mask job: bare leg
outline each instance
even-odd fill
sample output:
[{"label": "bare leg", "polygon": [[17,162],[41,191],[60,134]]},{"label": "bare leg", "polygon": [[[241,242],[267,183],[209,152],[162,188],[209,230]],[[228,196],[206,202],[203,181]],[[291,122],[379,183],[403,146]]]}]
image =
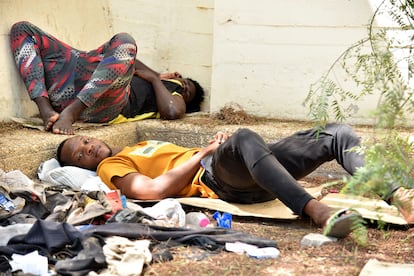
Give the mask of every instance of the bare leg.
[{"label": "bare leg", "polygon": [[397,207],[406,221],[407,223],[412,224],[414,223],[414,189],[407,189],[402,187],[397,190],[394,193],[391,200],[391,204]]}]

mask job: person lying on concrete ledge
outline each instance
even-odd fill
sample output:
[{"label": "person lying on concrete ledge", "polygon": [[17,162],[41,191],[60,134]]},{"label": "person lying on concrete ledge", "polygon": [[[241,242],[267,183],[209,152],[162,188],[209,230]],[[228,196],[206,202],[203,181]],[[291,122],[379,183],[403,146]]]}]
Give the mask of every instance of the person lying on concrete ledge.
[{"label": "person lying on concrete ledge", "polygon": [[133,121],[150,118],[159,118],[167,120],[173,120],[182,118],[186,114],[201,111],[201,104],[204,99],[204,90],[197,81],[189,78],[183,78],[179,72],[158,74],[151,70],[145,69],[137,69],[131,81],[131,90],[128,102],[117,117],[108,123],[120,123],[129,121]]},{"label": "person lying on concrete ledge", "polygon": [[[61,142],[57,150],[57,159],[62,166],[69,165],[97,171],[97,173],[105,184],[112,189],[120,189],[121,193],[132,199],[151,200],[159,200],[170,197],[187,197],[194,196],[212,198],[219,198],[225,201],[245,204],[269,201],[277,198],[295,213],[302,216],[308,215],[317,225],[324,227],[326,235],[342,238],[350,233],[353,220],[361,216],[350,209],[333,215],[331,208],[315,199],[296,181],[306,176],[324,163],[335,159],[351,175],[360,167],[364,165],[364,157],[349,149],[360,145],[360,140],[350,126],[342,124],[328,124],[322,131],[311,129],[300,131],[275,143],[268,144],[256,133],[248,129],[240,129],[231,135],[219,131],[205,148],[186,148],[167,142],[150,140],[140,142],[133,146],[120,149],[111,147],[100,140],[84,136],[73,136]],[[411,199],[407,204],[399,207],[408,223],[414,223],[414,212],[409,211],[413,204]],[[383,199],[389,200],[401,195],[404,191],[393,185]]]},{"label": "person lying on concrete ledge", "polygon": [[[156,96],[157,108],[161,118],[168,119],[180,119],[186,111],[195,110],[202,100],[202,96],[198,96],[200,85],[191,79],[183,79],[180,74],[174,73],[158,74],[136,58],[137,48],[135,40],[128,33],[120,33],[115,35],[108,41],[96,49],[89,51],[81,51],[72,47],[49,34],[29,22],[24,21],[13,24],[10,33],[10,40],[13,56],[20,74],[28,91],[30,97],[37,105],[46,130],[56,134],[73,135],[74,131],[72,125],[77,120],[94,123],[104,123],[113,120],[120,114],[131,116],[136,116],[140,111],[140,91],[135,91],[129,87],[134,74],[152,83],[153,92]],[[172,94],[168,92],[160,79],[173,78],[181,87]],[[186,103],[191,107],[186,110]]]}]

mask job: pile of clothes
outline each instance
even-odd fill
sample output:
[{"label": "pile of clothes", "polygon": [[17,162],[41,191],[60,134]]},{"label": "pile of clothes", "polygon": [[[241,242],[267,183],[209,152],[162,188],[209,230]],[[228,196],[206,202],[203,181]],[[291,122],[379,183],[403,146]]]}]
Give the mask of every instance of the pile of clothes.
[{"label": "pile of clothes", "polygon": [[[55,273],[62,275],[85,275],[92,271],[97,271],[101,275],[135,275],[140,274],[144,266],[154,262],[171,260],[173,257],[168,249],[174,246],[181,245],[197,246],[210,251],[224,250],[226,243],[244,242],[259,248],[277,248],[276,242],[222,227],[190,228],[185,225],[185,211],[176,199],[165,199],[146,206],[140,202],[128,200],[117,191],[108,191],[93,172],[87,172],[64,170],[55,165],[49,166],[56,161],[51,160],[39,167],[39,180],[31,180],[19,171],[5,172],[0,170],[0,272],[20,271],[40,275],[49,275]],[[54,177],[50,172],[55,172]]]}]

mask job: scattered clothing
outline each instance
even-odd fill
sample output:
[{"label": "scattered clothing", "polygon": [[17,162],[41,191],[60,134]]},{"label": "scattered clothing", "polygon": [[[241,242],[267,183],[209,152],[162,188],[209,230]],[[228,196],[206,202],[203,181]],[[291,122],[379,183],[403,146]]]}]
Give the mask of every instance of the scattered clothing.
[{"label": "scattered clothing", "polygon": [[[152,240],[158,242],[167,242],[173,245],[190,245],[197,246],[206,250],[216,251],[223,250],[226,242],[233,242],[242,241],[260,247],[277,247],[276,242],[226,228],[209,228],[195,229],[167,227],[137,223],[110,223],[98,225],[92,225],[81,230],[67,223],[38,220],[32,227],[27,234],[13,237],[6,246],[0,246],[0,254],[10,259],[13,254],[23,255],[37,250],[41,256],[47,256],[49,264],[55,265],[57,273],[68,275],[86,275],[88,271],[103,269],[108,265],[107,259],[108,255],[113,260],[115,255],[107,250],[118,252],[127,249],[122,249],[116,239],[111,241],[106,250],[102,249],[107,243],[109,237],[122,237],[132,240]],[[137,251],[134,245],[141,244],[130,241],[126,247],[133,244],[133,248],[124,261],[129,263],[129,258],[142,254],[142,263],[147,263],[151,261],[147,251]],[[0,267],[6,272],[10,270],[11,266],[7,266],[3,263]],[[111,269],[115,269],[119,272],[119,265],[113,261]]]},{"label": "scattered clothing", "polygon": [[98,271],[107,267],[106,257],[103,251],[102,246],[106,243],[99,237],[89,236],[91,237],[82,237],[79,239],[82,246],[82,248],[75,257],[71,258],[66,258],[62,260],[57,261],[54,268],[56,272],[60,275],[87,275],[91,271]]},{"label": "scattered clothing", "polygon": [[64,257],[72,257],[77,255],[81,248],[80,244],[75,241],[81,237],[81,233],[73,226],[67,223],[60,223],[41,220],[37,220],[36,222],[26,234],[22,235],[17,235],[10,239],[6,246],[0,246],[0,254],[6,256],[9,258],[14,254],[24,255],[37,250],[42,255],[47,257],[50,263],[55,264],[58,259]]},{"label": "scattered clothing", "polygon": [[[167,261],[173,258],[167,247],[182,245],[194,246],[210,252],[221,252],[226,242],[244,241],[260,248],[277,246],[276,242],[229,229],[212,227],[196,229],[185,228],[185,212],[177,199],[168,198],[154,203],[149,207],[142,207],[137,203],[129,201],[124,205],[117,191],[104,192],[100,190],[91,191],[77,190],[72,186],[52,183],[46,179],[40,184],[28,180],[21,172],[17,171],[7,175],[0,171],[0,186],[5,198],[9,199],[17,207],[11,211],[1,207],[0,218],[0,232],[5,229],[10,235],[2,235],[2,244],[0,244],[0,272],[10,272],[14,270],[26,270],[21,261],[27,258],[47,258],[47,263],[60,275],[86,275],[93,271],[98,271],[104,275],[129,275],[141,273],[144,266],[154,261]],[[38,170],[43,177],[47,167],[51,171],[58,169],[50,162]],[[8,231],[19,226],[19,231]],[[130,265],[133,259],[134,265]],[[39,266],[35,269],[43,269]]]},{"label": "scattered clothing", "polygon": [[159,241],[173,241],[180,244],[193,245],[198,245],[206,248],[207,249],[214,248],[209,245],[214,245],[215,249],[223,249],[226,242],[232,242],[241,241],[261,247],[277,247],[276,241],[261,238],[256,236],[240,232],[235,230],[222,228],[206,228],[194,229],[178,227],[168,227],[153,225],[149,225],[138,223],[107,223],[109,224],[98,225],[94,225],[84,230],[84,234],[92,234],[104,237],[113,236],[122,236],[127,238],[136,239],[141,238]]}]

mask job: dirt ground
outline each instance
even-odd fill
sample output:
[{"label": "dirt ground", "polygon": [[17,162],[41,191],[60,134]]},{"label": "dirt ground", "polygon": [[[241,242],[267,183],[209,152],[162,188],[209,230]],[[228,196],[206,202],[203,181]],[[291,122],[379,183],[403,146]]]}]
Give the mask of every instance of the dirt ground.
[{"label": "dirt ground", "polygon": [[[336,242],[317,247],[301,247],[300,242],[303,237],[310,233],[322,233],[322,229],[317,227],[310,219],[306,218],[290,221],[233,216],[232,229],[264,238],[273,240],[277,242],[280,255],[278,259],[257,259],[222,250],[218,252],[211,252],[193,246],[189,247],[183,246],[170,248],[174,260],[161,263],[154,263],[145,267],[143,275],[319,275],[358,275],[366,263],[371,259],[376,259],[380,261],[404,264],[409,263],[414,263],[414,228],[388,225],[381,229],[375,224],[368,224],[368,242],[366,246],[361,246],[350,236]],[[325,179],[310,178],[304,179],[310,186],[319,184]],[[211,217],[214,211],[203,209],[197,209]]]},{"label": "dirt ground", "polygon": [[[300,242],[307,233],[321,233],[322,229],[318,228],[307,218],[285,221],[241,217],[233,216],[232,229],[276,241],[280,252],[279,259],[256,259],[226,251],[212,252],[193,246],[189,247],[181,246],[169,248],[174,258],[170,261],[153,263],[144,267],[143,275],[343,275],[358,275],[365,264],[371,259],[388,262],[399,263],[414,263],[414,227],[397,227],[390,225],[380,230],[374,223],[368,226],[368,244],[364,246],[359,245],[350,237],[319,247],[301,247]],[[252,122],[252,118],[244,116],[243,112],[236,114],[230,109],[231,116],[226,117],[226,113],[217,114],[217,119],[227,123],[240,123]],[[11,131],[22,128],[21,124],[0,122],[0,133],[4,131]],[[327,179],[313,178],[305,179],[310,186],[322,184]],[[211,217],[214,211],[203,209],[198,209]],[[227,121],[231,118],[231,122]]]},{"label": "dirt ground", "polygon": [[[381,229],[375,224],[368,225],[368,242],[366,246],[359,245],[351,236],[339,241],[318,247],[301,247],[300,242],[307,233],[322,233],[322,229],[313,224],[311,220],[305,218],[292,221],[285,221],[240,217],[233,217],[232,229],[276,241],[280,252],[280,257],[276,259],[255,259],[244,255],[223,251],[213,253],[193,247],[178,247],[172,249],[174,259],[168,262],[160,263],[154,263],[144,269],[144,275],[320,275],[358,275],[368,260],[373,259],[380,261],[396,263],[414,263],[414,228],[406,227],[395,227],[388,225]],[[258,122],[264,119],[249,116],[241,109],[230,107],[226,107],[212,117],[217,121],[227,124],[248,124]],[[303,179],[309,187],[316,186],[329,181],[317,176],[313,176]],[[211,217],[214,211],[208,210],[201,210]],[[331,188],[340,190],[340,186]]]},{"label": "dirt ground", "polygon": [[344,239],[340,241],[319,247],[300,247],[300,241],[307,233],[322,232],[306,220],[287,222],[233,218],[233,229],[271,239],[277,241],[280,252],[280,257],[276,259],[255,259],[247,256],[225,251],[213,253],[193,247],[178,247],[171,249],[174,259],[168,262],[151,264],[145,268],[144,275],[358,275],[369,259],[397,263],[413,263],[414,229],[389,229],[385,231],[381,231],[374,228],[369,228],[369,245],[365,247],[358,247],[350,237]]}]

